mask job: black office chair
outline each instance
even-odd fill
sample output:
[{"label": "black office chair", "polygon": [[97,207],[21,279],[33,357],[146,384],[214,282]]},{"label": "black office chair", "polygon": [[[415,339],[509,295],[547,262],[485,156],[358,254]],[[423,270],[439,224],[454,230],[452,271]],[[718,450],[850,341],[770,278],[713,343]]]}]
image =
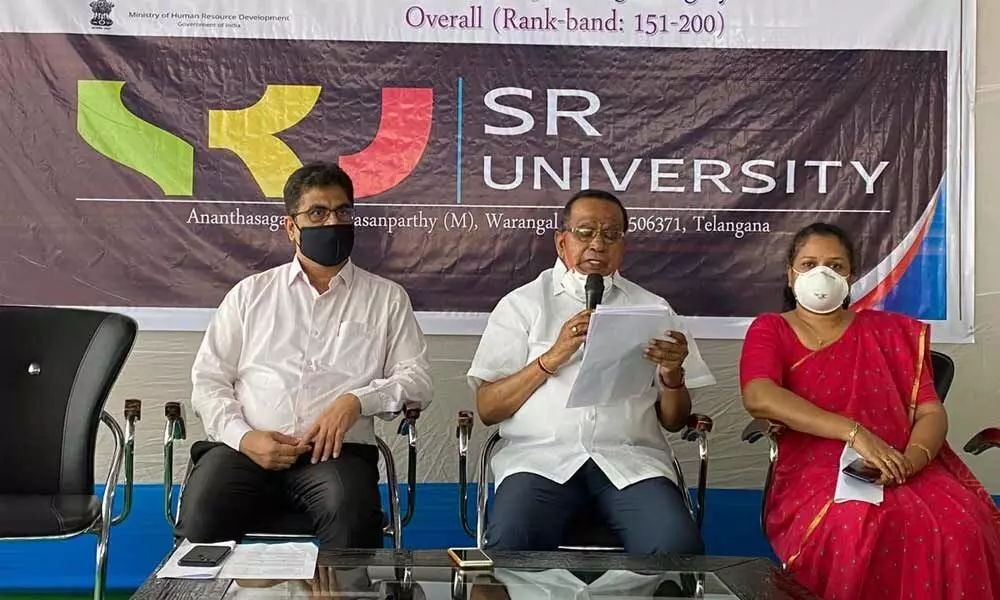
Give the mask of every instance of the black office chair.
[{"label": "black office chair", "polygon": [[[105,598],[108,544],[111,527],[120,523],[129,515],[132,503],[134,431],[142,409],[140,400],[125,401],[125,431],[103,407],[133,345],[138,327],[129,317],[105,312],[59,308],[2,306],[0,310],[0,334],[7,341],[0,350],[0,403],[4,432],[0,439],[0,540],[62,540],[90,532],[98,536],[94,592],[95,600]],[[109,428],[115,444],[102,498],[95,496],[95,458],[98,429],[102,422]],[[113,500],[124,463],[125,476],[122,512],[112,517]]]},{"label": "black office chair", "polygon": [[[407,502],[405,514],[401,514],[396,466],[391,449],[380,437],[376,436],[376,443],[386,469],[389,514],[383,516],[383,534],[391,540],[394,549],[401,549],[403,528],[411,521],[414,513],[416,496],[417,420],[421,414],[418,408],[407,408],[398,428],[398,433],[408,438]],[[165,404],[166,423],[164,437],[164,514],[171,527],[175,527],[179,513],[187,477],[180,487],[175,506],[173,487],[173,460],[175,440],[186,440],[186,426],[181,405],[178,401]],[[270,540],[310,539],[314,538],[314,529],[308,514],[289,505],[286,510],[262,516],[260,526],[257,531],[247,534],[244,539]],[[189,459],[186,474],[191,474],[192,465]]]},{"label": "black office chair", "polygon": [[[761,528],[766,538],[766,517],[767,505],[766,501],[772,482],[773,472],[778,456],[777,436],[782,428],[763,419],[755,419],[743,430],[742,437],[743,442],[752,444],[765,437],[769,440],[769,463],[766,475],[761,504],[760,518]],[[942,403],[946,398],[954,379],[955,373],[954,361],[946,354],[936,351],[931,351],[932,374],[936,391]]]},{"label": "black office chair", "polygon": [[[460,517],[464,531],[476,540],[477,547],[485,548],[488,513],[488,495],[491,484],[491,460],[497,445],[502,441],[499,430],[494,430],[481,447],[477,485],[476,522],[474,526],[469,523],[468,508],[468,448],[474,421],[473,413],[469,411],[459,411],[457,428],[460,494]],[[678,458],[673,457],[673,467],[686,507],[700,529],[704,521],[708,463],[708,436],[713,426],[713,420],[706,415],[692,414],[682,434],[682,440],[698,442],[700,465],[696,503],[691,501]],[[564,550],[594,550],[623,551],[622,542],[595,510],[589,510],[576,517],[567,528],[567,538],[559,548]]]}]

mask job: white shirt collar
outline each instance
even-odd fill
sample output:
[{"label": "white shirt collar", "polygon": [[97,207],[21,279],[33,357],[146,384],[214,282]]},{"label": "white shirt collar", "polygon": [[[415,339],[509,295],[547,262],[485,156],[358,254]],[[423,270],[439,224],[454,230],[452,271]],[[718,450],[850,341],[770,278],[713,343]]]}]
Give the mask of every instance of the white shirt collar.
[{"label": "white shirt collar", "polygon": [[[290,286],[299,278],[308,283],[308,278],[302,268],[299,258],[296,256],[289,264],[287,284]],[[350,259],[348,260],[333,279],[340,279],[348,290],[350,289],[355,277],[355,267]],[[334,282],[332,279],[330,283],[330,288],[334,287]]]},{"label": "white shirt collar", "polygon": [[557,295],[564,292],[562,280],[568,270],[562,259],[557,257],[552,271],[551,290],[553,295]]}]

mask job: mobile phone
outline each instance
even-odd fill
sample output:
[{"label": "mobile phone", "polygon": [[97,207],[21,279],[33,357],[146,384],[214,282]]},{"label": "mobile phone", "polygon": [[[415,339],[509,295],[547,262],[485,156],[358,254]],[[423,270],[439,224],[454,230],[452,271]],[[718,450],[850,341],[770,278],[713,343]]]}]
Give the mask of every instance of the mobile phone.
[{"label": "mobile phone", "polygon": [[856,459],[843,469],[843,473],[856,479],[869,483],[876,483],[882,478],[882,472],[877,468],[869,465],[865,463],[864,459]]},{"label": "mobile phone", "polygon": [[184,567],[215,567],[220,565],[223,561],[231,552],[231,548],[227,546],[197,545],[178,560],[178,565]]},{"label": "mobile phone", "polygon": [[488,569],[493,567],[493,561],[481,548],[448,548],[448,554],[452,561],[459,567],[465,569]]}]

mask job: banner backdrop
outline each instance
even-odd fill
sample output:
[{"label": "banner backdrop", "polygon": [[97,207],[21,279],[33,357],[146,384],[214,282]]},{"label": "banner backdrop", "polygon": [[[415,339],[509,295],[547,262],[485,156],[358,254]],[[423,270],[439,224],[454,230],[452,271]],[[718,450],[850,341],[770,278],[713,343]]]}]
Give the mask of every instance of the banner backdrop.
[{"label": "banner backdrop", "polygon": [[2,15],[0,45],[4,99],[0,106],[0,289],[6,303],[116,307],[138,316],[146,329],[199,329],[227,290],[240,278],[290,260],[292,248],[283,229],[282,185],[303,162],[336,161],[355,179],[358,226],[355,263],[405,285],[428,333],[478,333],[498,299],[555,262],[553,233],[562,223],[561,205],[578,189],[601,188],[618,194],[630,211],[624,275],[667,298],[700,337],[740,337],[753,315],[780,309],[787,247],[794,231],[817,220],[840,224],[859,240],[855,305],[884,307],[934,322],[938,340],[972,341],[971,164],[967,144],[971,66],[962,55],[962,6],[946,0],[899,0],[872,21],[862,0],[841,1],[833,12],[818,0],[629,2],[602,0],[569,3],[365,2],[267,4],[232,0],[135,2],[41,0]]}]

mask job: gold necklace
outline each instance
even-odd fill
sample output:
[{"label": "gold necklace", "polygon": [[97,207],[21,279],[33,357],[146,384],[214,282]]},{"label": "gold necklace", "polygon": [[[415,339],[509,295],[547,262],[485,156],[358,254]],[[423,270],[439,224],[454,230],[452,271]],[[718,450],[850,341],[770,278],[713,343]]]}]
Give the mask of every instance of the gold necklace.
[{"label": "gold necklace", "polygon": [[[792,312],[798,322],[807,328],[817,342],[817,349],[823,348],[826,344],[820,336],[815,328],[813,327],[796,313]],[[833,330],[837,331],[844,319],[843,313],[841,314],[836,323]]]}]

